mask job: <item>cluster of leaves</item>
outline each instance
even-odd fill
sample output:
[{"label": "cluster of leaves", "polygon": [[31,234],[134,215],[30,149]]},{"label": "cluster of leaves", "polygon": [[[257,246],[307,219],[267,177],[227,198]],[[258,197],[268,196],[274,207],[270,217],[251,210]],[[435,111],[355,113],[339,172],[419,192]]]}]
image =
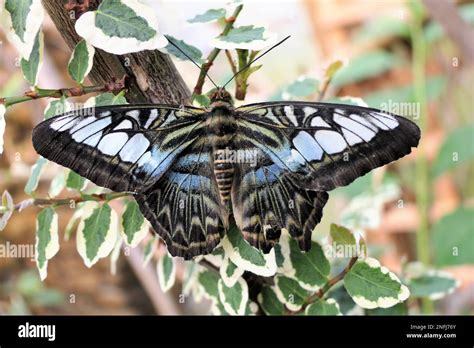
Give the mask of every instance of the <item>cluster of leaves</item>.
[{"label": "cluster of leaves", "polygon": [[[196,301],[210,300],[212,313],[237,315],[250,314],[284,315],[289,314],[328,315],[346,314],[362,308],[369,313],[407,313],[407,296],[438,299],[453,291],[458,284],[449,274],[425,268],[417,264],[407,264],[401,274],[395,275],[368,254],[362,235],[365,228],[379,226],[382,205],[400,196],[399,182],[387,177],[369,196],[371,176],[365,176],[341,192],[352,197],[351,205],[341,214],[341,222],[353,231],[338,225],[331,225],[330,238],[314,241],[310,252],[302,253],[295,242],[283,231],[280,243],[267,255],[247,244],[237,229],[231,228],[220,247],[211,254],[187,263],[182,292]],[[210,41],[213,51],[205,59],[200,49],[172,36],[159,34],[156,17],[147,6],[134,0],[103,0],[95,11],[86,12],[76,22],[76,31],[83,38],[72,52],[68,67],[71,78],[80,86],[91,69],[96,47],[114,54],[121,54],[148,49],[160,49],[180,59],[191,58],[206,70],[222,49],[227,51],[230,65],[234,73],[250,63],[261,49],[274,42],[275,37],[262,26],[234,26],[234,22],[243,7],[239,4],[232,14],[221,8],[211,9],[188,20],[189,23],[219,22],[223,28],[222,34]],[[65,191],[75,192],[79,199],[58,199],[37,215],[36,262],[42,280],[46,277],[48,261],[59,251],[58,220],[57,207],[67,205],[75,211],[63,235],[68,239],[75,229],[77,248],[87,267],[91,267],[101,258],[110,257],[113,269],[123,244],[133,247],[144,243],[145,264],[153,258],[158,242],[157,238],[147,238],[149,227],[135,202],[126,198],[122,215],[115,212],[119,206],[109,202],[124,195],[103,192],[72,171],[61,169],[51,182],[48,194],[52,200]],[[328,87],[336,88],[378,75],[395,67],[400,61],[394,54],[380,50],[374,50],[353,59],[346,67],[339,60],[329,66],[322,82],[310,77],[301,77],[277,93],[272,99],[319,99]],[[22,56],[21,66],[25,79],[38,91],[42,91],[37,84],[43,49],[41,26],[43,11],[40,1],[20,2],[6,0],[5,9],[12,28],[9,37]],[[469,248],[469,224],[461,224],[472,216],[472,211],[462,209],[442,219],[433,230],[437,264],[472,263],[472,254],[463,249],[458,251],[462,258],[453,258],[448,246]],[[460,130],[444,144],[434,172],[441,174],[455,165],[448,159],[454,151],[462,150],[459,163],[473,158],[472,148],[459,146],[472,132],[472,128]],[[363,100],[355,98],[332,98],[331,102],[348,103],[378,107],[388,97],[402,101],[413,100],[413,89],[408,86],[367,96]],[[159,282],[164,292],[175,284],[176,260],[164,252],[156,264]],[[49,164],[43,157],[33,165],[25,190],[34,200],[41,174]],[[114,105],[128,103],[121,92],[117,95],[106,93],[88,99],[84,106]],[[66,97],[49,101],[44,113],[48,118],[74,108]],[[4,227],[16,207],[8,191],[3,193],[0,211],[0,230]],[[257,64],[238,76],[236,83],[236,97],[244,99],[249,76],[259,68]],[[350,260],[334,254],[338,246],[363,251]],[[256,275],[261,283],[257,296],[250,299],[248,279]],[[444,81],[435,79],[427,82],[434,90],[429,96],[436,97]],[[195,88],[194,102],[206,106],[210,99]],[[3,133],[5,106],[0,103],[0,133]],[[381,33],[404,33],[405,29],[395,25]],[[449,226],[454,221],[461,225],[455,232]],[[448,238],[447,232],[457,234],[457,238]],[[167,42],[172,41],[180,50]]]}]

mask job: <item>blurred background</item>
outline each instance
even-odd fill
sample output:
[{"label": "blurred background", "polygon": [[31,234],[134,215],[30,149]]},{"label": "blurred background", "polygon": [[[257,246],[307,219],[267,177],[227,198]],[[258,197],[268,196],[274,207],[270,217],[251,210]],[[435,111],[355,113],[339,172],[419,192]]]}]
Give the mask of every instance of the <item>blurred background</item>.
[{"label": "blurred background", "polygon": [[[457,1],[455,14],[440,12],[439,1],[425,1],[431,5],[422,9],[422,34],[414,38],[410,25],[414,15],[406,1],[337,0],[303,1],[247,1],[236,25],[263,25],[282,38],[290,34],[292,38],[261,60],[263,68],[251,76],[246,103],[280,99],[316,100],[325,69],[333,60],[340,59],[347,64],[335,77],[326,94],[326,99],[351,102],[358,98],[374,108],[399,107],[394,112],[424,122],[421,146],[408,157],[359,179],[349,186],[332,192],[321,223],[316,229],[314,239],[325,240],[330,222],[341,223],[364,234],[370,254],[379,259],[383,265],[400,274],[406,271],[407,263],[421,260],[451,273],[461,284],[452,294],[435,303],[433,312],[443,314],[474,314],[474,166],[473,114],[474,106],[474,1]],[[86,267],[76,250],[74,238],[64,242],[62,236],[73,210],[60,207],[60,252],[49,262],[47,279],[41,283],[34,261],[28,258],[0,257],[0,314],[191,314],[206,313],[206,302],[178,304],[183,276],[183,263],[178,263],[177,282],[171,292],[164,294],[160,291],[153,264],[142,265],[143,249],[146,243],[132,250],[124,248],[118,261],[115,275],[111,274],[110,258],[103,259],[90,269]],[[9,190],[15,203],[27,198],[24,188],[37,157],[31,143],[31,130],[42,118],[47,99],[14,105],[7,111],[4,153],[0,157],[0,191]],[[228,6],[225,2],[183,1],[153,1],[162,32],[184,40],[202,50],[204,58],[211,51],[210,41],[222,31],[222,22],[192,25],[185,21],[208,9]],[[75,85],[66,72],[70,51],[48,17],[43,25],[45,36],[44,57],[38,84],[43,88],[61,88]],[[7,40],[4,27],[0,27],[0,96],[20,95],[29,89],[18,64],[17,53]],[[0,243],[34,245],[37,208],[31,207],[13,215],[5,229],[0,232]],[[232,75],[225,56],[221,53],[209,73],[221,84]],[[188,62],[175,60],[176,67],[192,90],[200,71]],[[61,168],[51,163],[41,178],[37,196],[46,197],[52,179]],[[470,254],[457,257],[445,252],[447,246],[460,246],[469,247]],[[417,200],[421,194],[428,197],[428,216],[420,216]],[[413,53],[417,43],[426,46],[426,61]],[[428,173],[427,185],[420,187],[422,171]],[[427,168],[416,162],[426,157]],[[65,190],[61,196],[72,195]],[[206,84],[204,91],[212,87]]]}]

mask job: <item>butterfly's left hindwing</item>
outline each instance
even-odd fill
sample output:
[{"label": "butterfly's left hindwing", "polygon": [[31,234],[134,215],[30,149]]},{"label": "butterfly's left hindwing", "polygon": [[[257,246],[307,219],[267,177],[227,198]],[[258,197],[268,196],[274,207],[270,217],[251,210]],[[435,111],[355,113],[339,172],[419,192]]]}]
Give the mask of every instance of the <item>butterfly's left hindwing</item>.
[{"label": "butterfly's left hindwing", "polygon": [[412,147],[416,147],[420,138],[420,130],[414,123],[401,116],[397,116],[374,109],[345,105],[318,103],[288,102],[275,102],[249,105],[236,109],[240,135],[250,144],[267,154],[273,162],[294,178],[298,186],[304,189],[322,191],[329,191],[339,186],[344,186],[375,168],[391,162],[410,153]]}]

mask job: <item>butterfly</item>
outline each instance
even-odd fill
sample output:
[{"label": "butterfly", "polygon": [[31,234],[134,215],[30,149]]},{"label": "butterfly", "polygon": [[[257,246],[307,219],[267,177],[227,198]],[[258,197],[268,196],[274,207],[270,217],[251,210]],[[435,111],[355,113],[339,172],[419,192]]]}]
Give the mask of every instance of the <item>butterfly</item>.
[{"label": "butterfly", "polygon": [[45,158],[69,168],[98,185],[115,191],[132,193],[143,214],[166,244],[171,255],[189,259],[212,252],[220,242],[233,220],[249,244],[268,253],[278,241],[282,229],[286,229],[304,252],[310,249],[312,231],[321,219],[323,208],[328,199],[328,191],[346,185],[375,168],[392,162],[410,153],[412,147],[417,147],[420,137],[420,130],[416,124],[406,118],[371,108],[337,104],[282,101],[252,104],[235,108],[231,102],[231,95],[223,88],[218,88],[212,96],[210,106],[206,108],[154,104],[109,106],[72,111],[41,122],[33,131],[33,144],[36,151]]}]

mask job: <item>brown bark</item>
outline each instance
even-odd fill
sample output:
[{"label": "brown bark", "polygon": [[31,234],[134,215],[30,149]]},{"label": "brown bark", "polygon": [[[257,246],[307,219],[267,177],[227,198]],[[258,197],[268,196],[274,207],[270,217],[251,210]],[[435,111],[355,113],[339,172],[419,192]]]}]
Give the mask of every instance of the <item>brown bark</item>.
[{"label": "brown bark", "polygon": [[[127,100],[134,103],[170,103],[174,104],[189,103],[190,93],[183,80],[168,56],[156,50],[148,50],[130,54],[120,55],[113,55],[96,48],[93,67],[88,76],[94,85],[103,85],[109,82],[114,78],[120,79],[125,75],[129,77]],[[75,19],[65,8],[63,0],[42,0],[44,7],[67,44],[72,49],[81,39],[74,30]]]}]

